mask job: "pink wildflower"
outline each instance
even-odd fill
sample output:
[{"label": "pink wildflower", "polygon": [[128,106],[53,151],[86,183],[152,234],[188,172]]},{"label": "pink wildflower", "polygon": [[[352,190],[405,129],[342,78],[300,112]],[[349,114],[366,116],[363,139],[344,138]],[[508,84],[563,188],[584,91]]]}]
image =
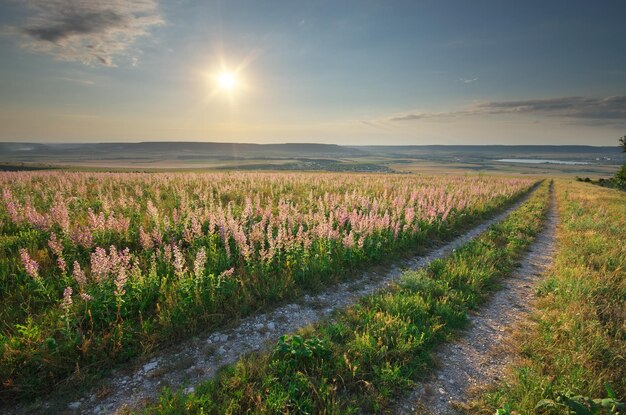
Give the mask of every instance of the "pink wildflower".
[{"label": "pink wildflower", "polygon": [[74,261],[73,268],[73,276],[75,280],[81,288],[86,284],[87,280],[84,272],[77,261]]},{"label": "pink wildflower", "polygon": [[103,231],[105,228],[105,219],[104,214],[105,213],[101,212],[97,215],[95,214],[91,208],[88,208],[88,214],[89,226],[91,230],[98,231]]},{"label": "pink wildflower", "polygon": [[230,268],[230,269],[224,271],[218,276],[223,277],[229,277],[233,275],[234,273],[234,268]]},{"label": "pink wildflower", "polygon": [[191,228],[192,234],[195,238],[199,238],[203,236],[202,226],[201,222],[197,219],[195,215],[193,215],[191,221]]},{"label": "pink wildflower", "polygon": [[169,264],[170,262],[171,264],[172,256],[172,249],[171,245],[165,245],[163,249],[163,257],[165,262]]},{"label": "pink wildflower", "polygon": [[353,249],[355,245],[355,242],[354,237],[352,232],[349,232],[351,233],[345,235],[342,242],[343,242],[344,247],[348,249]]},{"label": "pink wildflower", "polygon": [[59,256],[57,259],[57,265],[61,272],[65,273],[67,269],[67,265],[63,257]]},{"label": "pink wildflower", "polygon": [[107,219],[105,224],[106,228],[113,231],[122,234],[126,234],[130,225],[130,218],[125,218],[120,212],[117,217],[113,214],[109,215]]},{"label": "pink wildflower", "polygon": [[148,203],[146,203],[146,211],[147,209],[149,215],[152,216],[152,221],[153,219],[154,223],[159,223],[159,211],[152,201],[153,200],[148,200]]},{"label": "pink wildflower", "polygon": [[12,222],[17,224],[22,222],[23,220],[23,215],[19,212],[21,211],[21,207],[19,203],[12,200],[5,200],[6,208],[8,212],[10,218]]},{"label": "pink wildflower", "polygon": [[93,237],[91,231],[89,227],[82,227],[80,228],[76,228],[72,230],[70,234],[70,238],[74,243],[87,248],[93,246]]},{"label": "pink wildflower", "polygon": [[119,297],[123,296],[125,294],[125,290],[124,287],[127,281],[126,270],[124,267],[121,267],[114,282],[116,287],[114,294]]},{"label": "pink wildflower", "polygon": [[183,255],[181,251],[178,246],[174,245],[173,248],[174,263],[173,263],[175,270],[176,274],[179,278],[183,276],[185,271],[185,263]]},{"label": "pink wildflower", "polygon": [[68,210],[64,198],[59,194],[57,194],[54,200],[54,202],[51,208],[50,213],[53,221],[59,225],[64,232],[68,232],[70,228],[70,222]]},{"label": "pink wildflower", "polygon": [[72,304],[72,300],[71,296],[73,291],[71,287],[70,288],[69,286],[65,288],[63,295],[62,307],[67,311],[68,311]]},{"label": "pink wildflower", "polygon": [[63,247],[62,243],[58,240],[57,236],[53,231],[50,236],[50,238],[48,242],[48,245],[54,254],[58,256],[61,256],[63,251]]},{"label": "pink wildflower", "polygon": [[27,202],[24,208],[28,222],[30,223],[35,227],[40,229],[44,229],[44,230],[49,228],[49,223],[48,218],[40,213],[28,202]]},{"label": "pink wildflower", "polygon": [[91,273],[98,281],[106,276],[110,272],[111,267],[108,256],[105,249],[97,246],[94,253],[91,254]]},{"label": "pink wildflower", "polygon": [[206,262],[207,258],[206,252],[204,248],[201,248],[198,252],[194,261],[194,275],[197,277],[201,276],[204,272]]},{"label": "pink wildflower", "polygon": [[37,262],[32,259],[26,249],[22,248],[19,252],[20,252],[20,257],[23,265],[28,275],[35,279],[39,278],[38,269],[39,271],[39,266]]},{"label": "pink wildflower", "polygon": [[89,301],[93,300],[93,297],[90,295],[84,292],[81,292],[80,295],[81,299],[85,301]]},{"label": "pink wildflower", "polygon": [[163,236],[159,230],[160,229],[154,228],[152,231],[152,238],[156,244],[160,246],[161,245],[163,244]]},{"label": "pink wildflower", "polygon": [[145,232],[143,226],[140,226],[139,233],[140,241],[141,245],[144,250],[148,250],[152,249],[154,245],[153,242],[151,235],[149,233]]}]

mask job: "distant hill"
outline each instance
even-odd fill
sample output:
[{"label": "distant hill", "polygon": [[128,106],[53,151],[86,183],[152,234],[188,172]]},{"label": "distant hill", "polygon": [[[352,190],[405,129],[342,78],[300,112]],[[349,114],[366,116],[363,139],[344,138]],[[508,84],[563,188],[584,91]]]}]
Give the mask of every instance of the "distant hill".
[{"label": "distant hill", "polygon": [[601,146],[579,145],[393,145],[389,146],[381,145],[371,145],[369,146],[350,146],[348,147],[372,152],[406,150],[425,151],[481,151],[498,152],[507,151],[530,152],[547,152],[551,151],[560,152],[604,152],[608,151],[618,153],[622,150],[620,146]]},{"label": "distant hill", "polygon": [[619,146],[547,145],[543,146],[535,145],[454,145],[447,146],[441,145],[426,145],[424,146],[356,146],[352,148],[373,154],[396,158],[408,158],[432,160],[453,160],[459,158],[466,160],[495,160],[503,158],[553,158],[572,161],[581,160],[591,161],[599,158],[619,160],[623,160],[624,156]]},{"label": "distant hill", "polygon": [[510,153],[523,154],[538,153],[542,154],[549,153],[570,154],[579,153],[592,154],[590,153],[605,154],[609,153],[619,154],[622,148],[618,146],[599,146],[577,145],[410,145],[408,146],[355,146],[349,147],[359,150],[377,154],[385,154],[402,152],[421,153],[496,153],[499,155],[503,153]]},{"label": "distant hill", "polygon": [[498,163],[498,159],[515,158],[531,158],[575,161],[612,166],[621,164],[626,160],[619,147],[568,146],[512,146],[496,145],[474,146],[461,145],[451,146],[433,145],[417,146],[344,146],[329,144],[303,143],[267,144],[240,143],[168,141],[164,142],[111,143],[70,143],[58,144],[0,142],[0,161],[2,169],[20,169],[28,167],[46,168],[60,166],[152,168],[189,168],[295,170],[360,171],[393,171],[395,166],[417,162],[430,162],[457,165],[462,162],[472,169],[484,170],[489,167],[484,163]]},{"label": "distant hill", "polygon": [[330,144],[298,143],[275,144],[223,143],[217,142],[140,142],[136,143],[90,143],[68,144],[16,143],[0,143],[0,161],[42,161],[46,158],[56,158],[61,157],[70,161],[91,159],[95,157],[110,159],[149,158],[165,156],[169,159],[212,158],[240,159],[266,157],[274,158],[287,157],[338,157],[361,156],[367,153],[359,149]]}]

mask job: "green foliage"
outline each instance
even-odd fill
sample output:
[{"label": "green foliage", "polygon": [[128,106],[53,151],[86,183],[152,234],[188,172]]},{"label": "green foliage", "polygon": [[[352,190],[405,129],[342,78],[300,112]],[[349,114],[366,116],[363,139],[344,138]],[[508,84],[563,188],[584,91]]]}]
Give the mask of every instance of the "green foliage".
[{"label": "green foliage", "polygon": [[[623,189],[626,190],[626,164],[624,164],[621,168],[615,175],[613,179],[617,186],[618,187]],[[626,153],[626,135],[622,137],[619,140],[622,147],[623,152]]]},{"label": "green foliage", "polygon": [[508,404],[505,404],[503,407],[496,410],[495,415],[512,415],[512,413]]},{"label": "green foliage", "polygon": [[618,187],[626,189],[626,164],[624,164],[619,171],[615,174],[614,179],[615,182]]},{"label": "green foliage", "polygon": [[304,370],[316,359],[320,359],[329,356],[330,352],[328,343],[325,339],[315,338],[305,339],[298,335],[284,335],[279,339],[274,351],[273,361],[278,362],[289,370]]},{"label": "green foliage", "polygon": [[554,399],[543,399],[537,403],[534,409],[535,413],[542,414],[554,414],[565,413],[575,415],[589,415],[612,414],[619,414],[625,409],[625,405],[616,398],[612,390],[608,389],[609,397],[593,399],[580,395],[576,395],[571,392],[557,393]]}]

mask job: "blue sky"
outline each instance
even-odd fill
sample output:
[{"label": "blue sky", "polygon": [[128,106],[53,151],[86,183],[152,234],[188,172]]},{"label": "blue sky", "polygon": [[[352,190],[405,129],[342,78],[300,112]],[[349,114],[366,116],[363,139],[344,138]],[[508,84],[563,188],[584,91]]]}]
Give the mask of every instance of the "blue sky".
[{"label": "blue sky", "polygon": [[[17,0],[0,3],[0,141],[116,141],[183,140],[258,142],[323,142],[347,144],[577,144],[612,145],[626,132],[626,3],[622,1],[359,1],[230,1]],[[237,79],[232,89],[219,84],[219,77],[226,71]]]}]

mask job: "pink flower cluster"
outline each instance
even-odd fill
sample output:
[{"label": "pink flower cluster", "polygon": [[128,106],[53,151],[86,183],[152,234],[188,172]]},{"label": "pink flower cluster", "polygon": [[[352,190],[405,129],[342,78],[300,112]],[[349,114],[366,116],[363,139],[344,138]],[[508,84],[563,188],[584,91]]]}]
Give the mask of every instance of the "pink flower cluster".
[{"label": "pink flower cluster", "polygon": [[98,247],[95,250],[91,255],[90,269],[92,277],[97,281],[103,280],[113,274],[119,274],[121,269],[125,271],[130,267],[131,256],[129,248],[125,248],[124,250],[118,250],[115,246],[111,245],[108,253],[104,248]]},{"label": "pink flower cluster", "polygon": [[[155,174],[44,172],[1,172],[2,202],[0,206],[0,221],[15,228],[44,233],[51,261],[42,260],[41,264],[56,264],[51,270],[41,269],[25,249],[20,250],[20,259],[27,274],[34,278],[44,275],[70,272],[67,262],[73,263],[71,273],[82,299],[89,297],[84,291],[89,283],[115,282],[117,296],[125,295],[128,280],[147,275],[156,262],[163,263],[179,278],[211,272],[227,278],[234,272],[234,268],[262,265],[269,268],[282,264],[285,259],[309,256],[340,255],[344,252],[374,250],[378,247],[410,239],[433,224],[443,223],[458,215],[481,210],[530,186],[532,180],[493,177],[392,175],[268,173],[177,173]],[[84,262],[73,254],[89,251],[88,261]]]},{"label": "pink flower cluster", "polygon": [[35,279],[39,279],[39,267],[38,263],[31,258],[30,255],[26,249],[23,248],[19,250],[20,254],[20,258],[23,266],[27,274],[31,277]]}]

